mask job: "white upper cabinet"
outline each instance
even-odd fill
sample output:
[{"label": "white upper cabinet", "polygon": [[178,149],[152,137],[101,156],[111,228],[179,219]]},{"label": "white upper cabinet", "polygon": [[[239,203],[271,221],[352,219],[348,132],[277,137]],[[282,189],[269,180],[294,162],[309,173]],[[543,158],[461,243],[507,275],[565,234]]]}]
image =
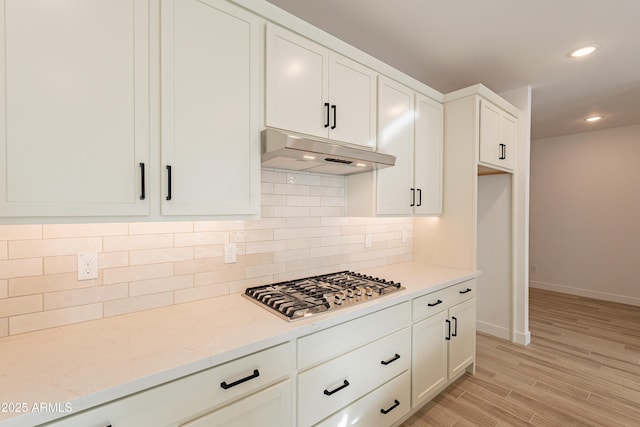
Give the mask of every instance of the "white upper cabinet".
[{"label": "white upper cabinet", "polygon": [[413,185],[414,125],[414,92],[408,88],[396,82],[380,76],[378,91],[378,130],[379,134],[378,147],[379,152],[396,156],[396,162],[394,166],[377,171],[377,205],[376,212],[380,215],[411,215],[416,202],[416,191]]},{"label": "white upper cabinet", "polygon": [[341,142],[376,149],[376,72],[359,64],[305,38],[274,25],[267,25],[266,80],[266,126],[273,127],[330,139]]},{"label": "white upper cabinet", "polygon": [[443,184],[443,108],[442,104],[417,93],[415,105],[415,133],[414,156],[414,185],[417,196],[414,209],[416,214],[423,215],[437,215],[442,214]]},{"label": "white upper cabinet", "polygon": [[254,15],[223,0],[168,0],[162,2],[161,44],[162,48],[162,127],[161,131],[162,215],[214,215],[255,214],[259,213],[260,129],[260,78],[263,69],[262,44],[263,22]]},{"label": "white upper cabinet", "polygon": [[443,105],[388,78],[380,76],[378,84],[378,152],[396,156],[395,166],[378,170],[374,173],[347,176],[347,214],[353,216],[392,215],[438,215],[442,213],[443,139]]},{"label": "white upper cabinet", "polygon": [[66,0],[63,4],[59,2],[22,0],[2,2],[0,9],[0,106],[0,216],[63,216],[148,215],[148,194],[149,142],[149,3],[144,0],[116,0],[106,1]]},{"label": "white upper cabinet", "polygon": [[516,140],[517,136],[517,119],[495,105],[483,99],[480,102],[480,133],[479,156],[479,162],[488,166],[494,166],[511,171],[514,169]]}]

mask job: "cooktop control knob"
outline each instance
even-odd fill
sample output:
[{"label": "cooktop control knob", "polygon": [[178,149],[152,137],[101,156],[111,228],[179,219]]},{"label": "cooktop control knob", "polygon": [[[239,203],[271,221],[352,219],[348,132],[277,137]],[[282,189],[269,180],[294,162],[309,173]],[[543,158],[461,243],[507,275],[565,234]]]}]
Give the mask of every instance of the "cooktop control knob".
[{"label": "cooktop control knob", "polygon": [[353,298],[354,296],[354,291],[351,289],[347,289],[346,292],[346,296],[349,298]]},{"label": "cooktop control knob", "polygon": [[365,289],[365,292],[367,296],[372,296],[373,292],[372,288],[367,286]]},{"label": "cooktop control knob", "polygon": [[342,299],[337,293],[334,297],[334,304],[337,305],[341,305],[342,303]]}]

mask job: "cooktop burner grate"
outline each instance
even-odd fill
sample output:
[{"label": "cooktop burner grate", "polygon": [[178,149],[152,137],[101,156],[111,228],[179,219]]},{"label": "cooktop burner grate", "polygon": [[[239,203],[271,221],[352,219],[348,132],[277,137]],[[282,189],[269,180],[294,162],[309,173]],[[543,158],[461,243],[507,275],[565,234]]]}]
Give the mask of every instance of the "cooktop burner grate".
[{"label": "cooktop burner grate", "polygon": [[392,292],[404,289],[399,283],[348,271],[317,276],[248,288],[243,295],[262,306],[268,308],[281,317],[290,321],[372,300]]}]

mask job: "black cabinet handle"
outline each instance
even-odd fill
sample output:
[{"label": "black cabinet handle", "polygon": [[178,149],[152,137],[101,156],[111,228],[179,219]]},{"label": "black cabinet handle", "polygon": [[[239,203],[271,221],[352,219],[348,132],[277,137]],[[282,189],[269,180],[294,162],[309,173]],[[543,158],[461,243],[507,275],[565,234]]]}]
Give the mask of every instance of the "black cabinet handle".
[{"label": "black cabinet handle", "polygon": [[410,205],[411,207],[415,206],[415,189],[413,188],[409,189],[411,190],[412,196],[411,195],[412,201]]},{"label": "black cabinet handle", "polygon": [[141,189],[140,200],[145,200],[146,197],[145,192],[145,164],[142,162],[139,163],[141,175]]},{"label": "black cabinet handle", "polygon": [[324,392],[325,395],[330,396],[339,391],[345,388],[351,384],[345,379],[342,385],[331,391],[325,389]]},{"label": "black cabinet handle", "polygon": [[386,360],[381,361],[381,364],[386,366],[395,361],[399,359],[400,357],[400,355],[396,353],[394,357],[390,359],[385,361]]},{"label": "black cabinet handle", "polygon": [[253,374],[236,381],[229,384],[228,383],[224,381],[220,383],[220,387],[226,390],[227,389],[231,388],[245,382],[255,378],[259,377],[260,374],[258,369],[254,369]]},{"label": "black cabinet handle", "polygon": [[172,199],[172,168],[170,165],[166,165],[167,172],[168,192],[166,199],[168,201]]},{"label": "black cabinet handle", "polygon": [[380,411],[381,413],[386,415],[387,414],[400,405],[400,403],[396,398],[394,401],[394,404],[389,408],[385,410],[386,409],[380,409]]},{"label": "black cabinet handle", "polygon": [[450,320],[446,319],[445,321],[447,324],[447,337],[446,335],[445,340],[451,340],[451,324]]},{"label": "black cabinet handle", "polygon": [[454,321],[454,331],[451,335],[452,337],[456,337],[457,335],[457,318],[452,316],[452,320]]},{"label": "black cabinet handle", "polygon": [[422,190],[421,189],[417,189],[418,193],[418,203],[417,205],[418,207],[422,205],[422,199],[421,194]]},{"label": "black cabinet handle", "polygon": [[337,125],[337,107],[336,105],[332,105],[331,108],[333,112],[333,124],[331,127],[331,129],[335,129]]},{"label": "black cabinet handle", "polygon": [[330,113],[329,108],[330,110],[330,104],[328,103],[324,103],[324,107],[326,108],[326,120],[324,126],[325,128],[329,127],[330,123]]},{"label": "black cabinet handle", "polygon": [[439,304],[443,303],[443,301],[439,299],[434,303],[427,303],[428,307],[433,307],[439,305]]},{"label": "black cabinet handle", "polygon": [[459,291],[460,294],[465,294],[472,291],[472,289],[468,288],[467,289],[463,291]]},{"label": "black cabinet handle", "polygon": [[499,144],[499,159],[501,160],[506,159],[506,145],[504,144]]}]

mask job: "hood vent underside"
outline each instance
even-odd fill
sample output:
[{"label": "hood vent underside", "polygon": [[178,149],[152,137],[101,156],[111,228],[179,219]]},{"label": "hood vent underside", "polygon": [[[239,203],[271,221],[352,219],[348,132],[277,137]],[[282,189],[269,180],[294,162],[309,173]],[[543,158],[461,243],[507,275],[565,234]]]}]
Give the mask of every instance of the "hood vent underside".
[{"label": "hood vent underside", "polygon": [[262,166],[283,169],[340,175],[349,175],[386,167],[394,166],[396,160],[394,156],[367,150],[338,145],[327,140],[271,129],[264,129],[262,133]]}]

